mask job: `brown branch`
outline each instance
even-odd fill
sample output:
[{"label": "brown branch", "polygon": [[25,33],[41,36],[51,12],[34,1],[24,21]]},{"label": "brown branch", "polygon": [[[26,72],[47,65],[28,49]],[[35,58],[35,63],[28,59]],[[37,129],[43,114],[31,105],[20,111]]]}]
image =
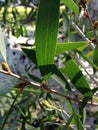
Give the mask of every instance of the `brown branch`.
[{"label": "brown branch", "polygon": [[29,81],[22,77],[11,72],[10,74],[9,72],[2,70],[0,70],[0,73],[2,73],[13,77],[19,80],[21,80],[35,87],[36,88],[40,88],[40,84],[32,82],[33,81]]},{"label": "brown branch", "polygon": [[96,45],[98,46],[97,36],[96,32],[96,28],[94,28],[94,25],[90,16],[88,9],[86,9],[87,17],[92,28],[94,35],[94,37],[96,41]]},{"label": "brown branch", "polygon": [[[10,74],[9,72],[2,70],[0,70],[0,73],[2,73],[13,77],[23,81],[27,83],[28,84],[29,84],[34,87],[38,89],[40,89],[44,90],[48,93],[54,94],[61,97],[66,98],[69,102],[73,101],[78,102],[82,102],[82,100],[80,100],[73,98],[69,96],[67,96],[53,89],[48,88],[47,85],[43,85],[43,84],[44,83],[40,84],[27,80],[24,78],[11,72]],[[98,103],[96,103],[88,102],[87,104],[91,105],[98,106]],[[24,88],[23,87],[23,89],[24,89]]]}]

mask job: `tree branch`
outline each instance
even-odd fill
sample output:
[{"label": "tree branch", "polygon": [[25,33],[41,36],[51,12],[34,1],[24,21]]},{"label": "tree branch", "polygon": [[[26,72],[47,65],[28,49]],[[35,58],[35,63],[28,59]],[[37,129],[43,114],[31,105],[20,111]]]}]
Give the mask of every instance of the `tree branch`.
[{"label": "tree branch", "polygon": [[[44,90],[48,93],[54,94],[61,97],[66,98],[70,103],[71,101],[80,102],[78,103],[82,102],[82,100],[73,98],[69,96],[67,96],[59,92],[54,89],[51,89],[47,87],[47,84],[45,85],[42,84],[44,83],[40,84],[36,83],[28,80],[22,77],[11,72],[10,74],[9,72],[2,70],[0,70],[0,73],[2,73],[13,77],[23,81],[32,86],[38,89],[40,89]],[[90,105],[98,106],[98,103],[96,103],[88,102],[89,106]],[[23,90],[25,87],[22,89]]]}]

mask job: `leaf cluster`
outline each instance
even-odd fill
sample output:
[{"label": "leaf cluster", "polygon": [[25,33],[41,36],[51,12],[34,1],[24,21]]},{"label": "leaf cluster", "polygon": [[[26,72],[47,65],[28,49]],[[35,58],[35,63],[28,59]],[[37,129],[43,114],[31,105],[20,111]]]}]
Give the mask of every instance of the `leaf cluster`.
[{"label": "leaf cluster", "polygon": [[[87,8],[82,5],[80,11],[77,3],[72,0],[40,0],[37,6],[32,6],[32,1],[25,2],[21,0],[20,2],[24,7],[16,6],[15,0],[11,3],[11,7],[8,6],[9,4],[8,0],[5,0],[5,2],[2,6],[1,12],[0,14],[2,18],[1,19],[8,31],[12,31],[12,34],[17,37],[20,35],[27,36],[28,32],[25,24],[29,24],[31,28],[35,27],[35,43],[32,45],[22,45],[22,50],[30,60],[35,66],[33,69],[38,69],[41,75],[40,77],[35,76],[27,71],[28,77],[20,77],[12,73],[5,70],[1,71],[2,72],[9,75],[19,79],[19,83],[14,86],[12,90],[11,89],[5,94],[0,103],[2,108],[0,115],[1,124],[0,129],[12,129],[11,123],[14,122],[13,124],[18,123],[20,126],[15,125],[15,129],[27,130],[30,129],[46,130],[50,129],[55,130],[75,130],[73,129],[81,130],[85,130],[86,112],[86,107],[88,104],[93,106],[97,104],[97,96],[96,101],[94,96],[98,89],[98,83],[86,69],[82,64],[81,61],[84,61],[90,65],[92,69],[94,76],[97,72],[98,68],[98,57],[97,55],[98,51],[97,30],[97,26],[96,21],[93,22],[90,17]],[[79,28],[82,27],[81,20],[78,22],[76,14],[80,15],[82,10],[84,10],[83,18],[85,15],[85,19],[89,21],[89,24],[92,28],[85,33]],[[7,66],[5,43],[4,45],[4,39],[2,34],[2,30],[0,28],[0,40],[1,38],[0,47],[0,51],[2,58]],[[88,75],[92,81],[93,80],[95,87],[91,88],[91,84],[87,77]],[[36,89],[32,83],[33,81],[39,84]],[[90,116],[98,116],[98,111],[96,111]],[[78,35],[83,36],[77,40]],[[61,41],[64,41],[61,43],[58,39],[58,35]],[[83,72],[82,69],[84,69],[86,76]],[[74,29],[72,26],[74,22]],[[52,79],[52,85],[50,84]],[[31,78],[32,82],[29,81]],[[76,108],[73,106],[76,105]],[[61,33],[61,37],[59,36]],[[73,41],[70,39],[74,39]],[[54,60],[57,59],[57,61]]]}]

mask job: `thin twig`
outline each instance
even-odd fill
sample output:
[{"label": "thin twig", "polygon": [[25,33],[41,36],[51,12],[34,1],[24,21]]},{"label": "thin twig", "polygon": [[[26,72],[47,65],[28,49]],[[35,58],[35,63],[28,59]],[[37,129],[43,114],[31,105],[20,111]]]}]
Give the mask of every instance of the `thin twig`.
[{"label": "thin twig", "polygon": [[89,21],[92,28],[94,35],[95,40],[96,38],[96,45],[98,45],[97,37],[96,32],[96,28],[94,28],[94,25],[90,16],[88,9],[86,9],[87,17]]},{"label": "thin twig", "polygon": [[[61,93],[56,90],[48,88],[46,84],[46,86],[43,86],[40,84],[27,80],[24,78],[18,75],[11,73],[9,73],[3,70],[0,70],[0,73],[2,73],[13,77],[23,81],[27,83],[28,84],[29,84],[34,87],[38,89],[40,89],[44,90],[48,93],[54,94],[61,97],[66,98],[69,102],[73,101],[78,102],[82,102],[82,100],[73,98],[69,96],[67,96]],[[94,103],[88,102],[86,103],[90,105],[98,106],[98,103]],[[24,88],[23,87],[23,89],[24,89]]]},{"label": "thin twig", "polygon": [[84,40],[89,42],[91,46],[92,49],[96,48],[95,47],[92,41],[89,40],[82,31],[72,20],[70,23],[71,24],[74,29],[75,27],[75,29]]},{"label": "thin twig", "polygon": [[0,69],[0,73],[2,73],[13,77],[23,81],[29,84],[35,86],[33,87],[39,88],[40,86],[40,84],[30,81],[29,81],[22,77],[13,73],[8,73],[7,71],[1,70]]}]

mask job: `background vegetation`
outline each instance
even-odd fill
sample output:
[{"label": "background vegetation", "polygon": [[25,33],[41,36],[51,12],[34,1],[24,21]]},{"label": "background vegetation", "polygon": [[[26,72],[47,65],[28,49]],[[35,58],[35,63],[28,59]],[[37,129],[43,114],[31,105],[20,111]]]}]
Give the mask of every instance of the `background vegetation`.
[{"label": "background vegetation", "polygon": [[[35,42],[33,45],[23,44],[21,46],[23,51],[33,64],[35,64],[35,69],[37,68],[41,75],[40,77],[34,76],[33,73],[28,75],[28,77],[22,77],[18,75],[12,73],[7,63],[6,55],[6,50],[2,33],[2,30],[0,30],[0,50],[3,60],[1,63],[2,68],[0,72],[4,74],[9,75],[19,80],[17,84],[3,95],[0,100],[0,123],[0,130],[36,130],[73,130],[75,129],[80,130],[89,129],[90,122],[86,120],[94,117],[98,118],[98,110],[90,111],[90,115],[88,115],[87,111],[90,106],[98,106],[98,100],[96,93],[98,89],[98,84],[94,77],[96,75],[98,68],[98,55],[97,57],[98,50],[97,29],[98,23],[96,19],[91,19],[87,5],[87,1],[82,0],[77,4],[77,0],[41,0],[37,2],[29,0],[11,1],[5,0],[5,2],[1,3],[0,14],[0,22],[2,29],[5,29],[8,34],[12,33],[16,37],[22,36],[29,37],[29,33],[27,32],[34,30],[35,34],[30,37],[35,38]],[[93,70],[93,75],[89,74],[83,65],[82,66],[81,60],[87,63]],[[97,130],[98,123],[96,118],[96,124],[92,127]],[[90,80],[94,81],[94,85],[95,86],[91,87]],[[86,75],[82,71],[84,68]],[[30,27],[30,30],[27,28]]]}]

